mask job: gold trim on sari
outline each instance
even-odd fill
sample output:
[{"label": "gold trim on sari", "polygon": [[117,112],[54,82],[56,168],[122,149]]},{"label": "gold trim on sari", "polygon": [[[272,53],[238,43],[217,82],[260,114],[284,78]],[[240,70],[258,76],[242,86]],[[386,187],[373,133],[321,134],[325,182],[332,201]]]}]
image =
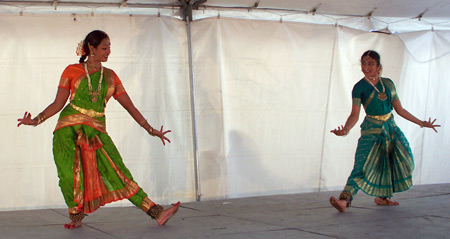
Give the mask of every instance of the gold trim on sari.
[{"label": "gold trim on sari", "polygon": [[83,124],[94,128],[102,132],[106,133],[106,127],[105,123],[100,121],[96,119],[80,113],[80,114],[69,115],[58,120],[58,122],[54,131],[56,131],[61,128],[63,127],[76,125]]},{"label": "gold trim on sari", "polygon": [[81,81],[87,78],[85,77],[87,76],[84,75],[80,76],[77,80],[76,78],[74,85],[73,83],[73,88],[71,93],[71,97],[70,100],[72,101],[75,97],[75,95],[81,82],[83,82]]},{"label": "gold trim on sari", "polygon": [[70,90],[70,79],[62,77],[60,78],[59,87],[62,87],[67,89]]},{"label": "gold trim on sari", "polygon": [[141,209],[145,212],[147,212],[151,207],[155,205],[156,204],[147,197],[145,197],[142,202],[140,206]]},{"label": "gold trim on sari", "polygon": [[80,189],[81,181],[81,162],[80,157],[81,159],[80,148],[76,147],[75,157],[74,162],[74,176],[73,174],[74,180],[74,198],[73,200],[78,203],[78,206],[73,208],[69,208],[69,213],[74,214],[76,214],[83,211],[83,206],[84,202],[83,197],[83,193]]},{"label": "gold trim on sari", "polygon": [[110,69],[106,68],[105,67],[104,78],[105,79],[107,86],[107,90],[105,98],[105,105],[113,95],[115,90],[114,75]]},{"label": "gold trim on sari", "polygon": [[381,121],[385,122],[391,118],[392,114],[392,112],[387,113],[389,114],[381,115],[367,115],[367,117]]},{"label": "gold trim on sari", "polygon": [[375,90],[373,90],[373,91],[369,97],[368,98],[364,105],[363,104],[364,109],[367,109],[368,106],[372,100],[375,94]]},{"label": "gold trim on sari", "polygon": [[118,169],[116,165],[111,159],[105,150],[102,148],[100,149],[103,154],[108,160],[111,166],[117,175],[121,180],[125,184],[123,188],[113,191],[108,191],[97,168],[96,151],[91,151],[87,150],[83,152],[83,171],[84,177],[88,177],[91,180],[85,181],[84,190],[84,203],[83,207],[85,213],[89,213],[93,212],[100,207],[109,203],[123,199],[127,199],[131,197],[137,193],[140,187],[133,181],[129,179]]},{"label": "gold trim on sari", "polygon": [[105,112],[98,112],[92,109],[85,109],[77,106],[72,103],[70,103],[70,106],[77,111],[81,113],[90,117],[103,117],[105,114]]}]

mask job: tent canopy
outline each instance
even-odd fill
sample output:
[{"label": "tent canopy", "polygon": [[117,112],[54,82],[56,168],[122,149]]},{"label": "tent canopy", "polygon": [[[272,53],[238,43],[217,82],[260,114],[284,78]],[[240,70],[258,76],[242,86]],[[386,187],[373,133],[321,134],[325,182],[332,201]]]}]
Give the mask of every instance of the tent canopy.
[{"label": "tent canopy", "polygon": [[[52,101],[63,68],[80,60],[74,53],[78,42],[94,29],[107,31],[113,44],[112,53],[105,66],[114,70],[121,79],[134,103],[156,128],[162,124],[173,132],[168,136],[173,142],[164,148],[157,139],[149,137],[115,100],[107,106],[108,130],[134,178],[156,202],[164,204],[179,200],[214,199],[343,189],[353,164],[355,150],[359,134],[358,123],[347,138],[337,137],[328,131],[344,123],[350,112],[352,86],[362,77],[359,58],[368,48],[378,51],[382,57],[383,75],[394,80],[403,106],[420,119],[437,118],[442,127],[437,134],[429,129],[422,129],[395,114],[396,121],[410,142],[416,165],[413,177],[415,184],[449,183],[450,159],[450,140],[446,126],[450,124],[449,103],[450,76],[447,67],[450,63],[450,18],[442,14],[449,10],[449,1],[344,1],[266,0],[256,1],[214,0],[187,2],[159,0],[149,1],[0,1],[0,37],[3,47],[0,53],[0,96],[2,116],[0,122],[2,153],[0,160],[0,181],[9,196],[0,198],[0,210],[64,207],[53,160],[51,139],[57,116],[52,117],[38,127],[16,127],[17,118],[27,111],[35,115]],[[181,21],[191,5],[193,22]],[[365,118],[361,111],[360,122]],[[389,34],[369,32],[381,31]]]},{"label": "tent canopy", "polygon": [[[418,0],[364,0],[346,1],[324,0],[235,0],[130,0],[110,0],[106,1],[94,0],[55,0],[51,1],[33,0],[25,1],[0,1],[0,13],[17,13],[21,14],[32,13],[68,13],[75,14],[88,13],[92,15],[98,13],[121,14],[162,14],[183,19],[190,4],[193,10],[191,19],[195,20],[216,15],[243,18],[254,18],[270,20],[311,22],[342,25],[357,29],[370,31],[381,30],[388,32],[405,32],[423,30],[446,30],[450,29],[450,0],[432,0],[428,1]],[[349,25],[349,19],[355,18],[360,19],[357,24],[353,19]],[[366,23],[361,23],[361,19],[365,19]]]},{"label": "tent canopy", "polygon": [[267,10],[294,11],[298,12],[347,16],[361,16],[388,17],[413,18],[432,18],[445,19],[449,20],[450,2],[447,0],[432,0],[428,1],[418,0],[358,0],[346,1],[324,0],[217,0],[209,0],[205,1],[193,0],[115,0],[102,1],[98,0],[55,0],[51,1],[33,0],[19,1],[1,1],[3,11],[5,6],[17,7],[21,9],[26,8],[32,8],[37,6],[53,10],[66,7],[92,8],[99,8],[103,7],[114,8],[126,8],[130,9],[139,8],[183,8],[183,2],[201,2],[199,9],[213,8],[222,9],[230,8],[252,10]]}]

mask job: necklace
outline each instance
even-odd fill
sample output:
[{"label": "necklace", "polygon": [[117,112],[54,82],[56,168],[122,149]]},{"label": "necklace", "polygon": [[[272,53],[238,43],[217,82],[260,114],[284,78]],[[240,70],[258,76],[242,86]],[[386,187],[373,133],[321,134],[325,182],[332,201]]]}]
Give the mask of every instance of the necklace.
[{"label": "necklace", "polygon": [[93,92],[92,88],[91,79],[89,73],[88,74],[87,64],[85,64],[85,70],[88,81],[88,85],[89,93],[92,97],[91,101],[93,102],[97,102],[98,98],[99,94],[100,95],[102,79],[103,79],[103,68],[104,67],[100,66],[101,70],[101,73],[98,86],[96,92]]},{"label": "necklace", "polygon": [[382,89],[383,89],[381,93],[376,86],[366,77],[364,77],[368,83],[374,87],[374,88],[378,93],[378,99],[384,101],[388,98],[385,92],[385,88],[383,82],[381,78],[379,78],[380,83],[381,81]]}]

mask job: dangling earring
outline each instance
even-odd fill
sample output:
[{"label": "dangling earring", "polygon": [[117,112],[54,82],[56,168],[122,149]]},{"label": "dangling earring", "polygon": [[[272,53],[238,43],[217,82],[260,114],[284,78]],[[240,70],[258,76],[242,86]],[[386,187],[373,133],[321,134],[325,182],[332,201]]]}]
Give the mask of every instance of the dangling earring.
[{"label": "dangling earring", "polygon": [[91,57],[95,56],[94,52],[91,50],[91,46],[88,42],[88,47],[90,52],[90,56],[93,56]]}]

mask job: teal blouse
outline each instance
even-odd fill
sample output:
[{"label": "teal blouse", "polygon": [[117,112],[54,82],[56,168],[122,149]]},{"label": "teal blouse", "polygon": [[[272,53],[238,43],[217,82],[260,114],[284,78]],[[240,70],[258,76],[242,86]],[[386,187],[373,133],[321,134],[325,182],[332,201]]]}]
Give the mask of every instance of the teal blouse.
[{"label": "teal blouse", "polygon": [[[367,115],[382,115],[390,113],[393,109],[392,102],[399,100],[398,96],[396,92],[395,86],[392,80],[388,78],[381,78],[385,87],[385,91],[387,98],[385,101],[378,99],[378,93],[370,83],[368,83],[364,78],[357,82],[354,86],[352,93],[352,97],[353,105],[360,105],[362,104],[364,108]],[[383,88],[380,81],[379,81],[376,86],[379,91],[382,92]]]}]

